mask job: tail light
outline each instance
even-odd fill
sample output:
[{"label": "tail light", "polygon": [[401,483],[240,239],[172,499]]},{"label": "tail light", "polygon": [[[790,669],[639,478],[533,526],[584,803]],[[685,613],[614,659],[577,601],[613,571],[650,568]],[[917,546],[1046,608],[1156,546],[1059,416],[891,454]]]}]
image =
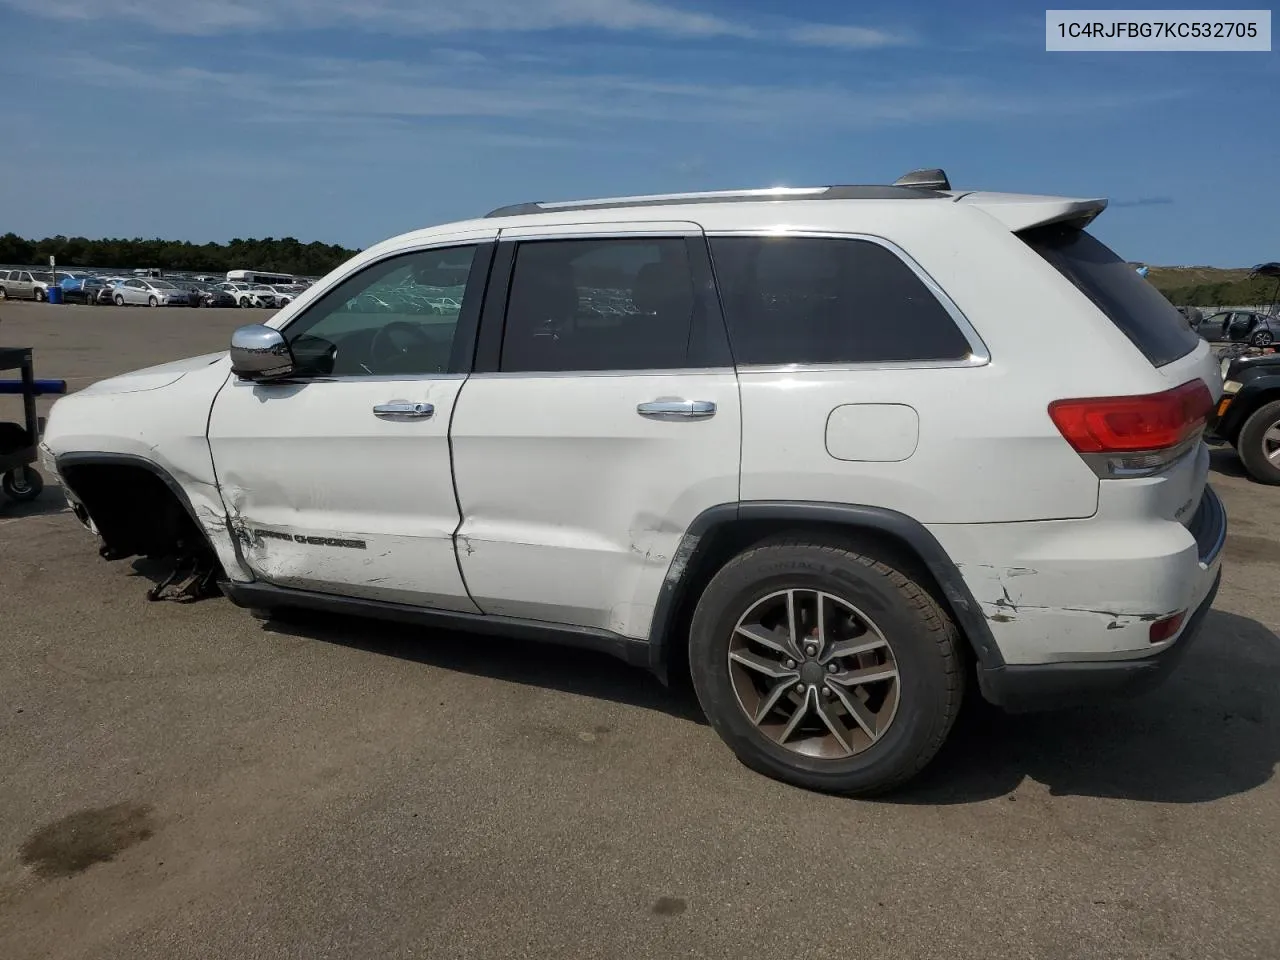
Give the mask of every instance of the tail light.
[{"label": "tail light", "polygon": [[1213,407],[1212,395],[1204,383],[1197,379],[1161,393],[1133,396],[1060,400],[1049,404],[1049,415],[1063,436],[1100,477],[1112,479],[1153,475],[1166,467],[1199,441],[1207,418]]}]

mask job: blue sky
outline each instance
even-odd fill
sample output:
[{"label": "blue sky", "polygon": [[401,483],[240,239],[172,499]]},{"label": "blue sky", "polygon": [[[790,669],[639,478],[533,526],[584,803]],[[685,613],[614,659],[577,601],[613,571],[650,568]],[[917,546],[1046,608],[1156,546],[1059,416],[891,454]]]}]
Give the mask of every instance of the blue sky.
[{"label": "blue sky", "polygon": [[766,185],[887,182],[914,166],[944,166],[956,187],[1110,197],[1114,203],[1095,231],[1128,259],[1167,264],[1245,265],[1280,257],[1280,58],[1279,54],[1046,54],[1042,7],[1010,2],[674,0],[0,0],[0,87],[6,91],[0,140],[0,231],[24,235],[151,236],[199,241],[270,235],[365,246],[392,234],[525,200]]}]

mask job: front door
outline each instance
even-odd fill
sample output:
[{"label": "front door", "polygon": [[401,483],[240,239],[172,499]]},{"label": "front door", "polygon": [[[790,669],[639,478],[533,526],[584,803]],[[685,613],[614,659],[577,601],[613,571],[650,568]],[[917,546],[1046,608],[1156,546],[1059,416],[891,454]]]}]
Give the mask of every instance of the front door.
[{"label": "front door", "polygon": [[692,223],[620,223],[584,232],[565,227],[503,231],[482,323],[477,369],[462,391],[452,430],[455,470],[462,513],[458,557],[471,594],[485,613],[607,629],[639,639],[647,635],[657,595],[688,525],[705,508],[738,500],[740,431],[739,395],[700,228]]},{"label": "front door", "polygon": [[[208,438],[219,486],[246,563],[261,580],[283,586],[476,613],[460,576],[452,542],[459,520],[451,470],[448,431],[453,408],[471,361],[476,317],[491,255],[493,231],[456,236],[447,243],[375,260],[340,281],[282,328],[299,369],[288,383],[262,384],[229,379],[215,400]],[[445,294],[460,302],[459,312],[437,313],[430,299]]]}]

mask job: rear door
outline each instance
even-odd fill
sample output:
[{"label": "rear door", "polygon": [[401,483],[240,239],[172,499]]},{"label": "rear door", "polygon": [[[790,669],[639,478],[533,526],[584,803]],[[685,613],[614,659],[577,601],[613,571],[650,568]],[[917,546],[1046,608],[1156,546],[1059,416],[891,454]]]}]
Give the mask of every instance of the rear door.
[{"label": "rear door", "polygon": [[564,227],[503,231],[482,321],[476,369],[463,388],[453,420],[451,439],[462,520],[457,557],[472,596],[485,613],[607,629],[631,637],[646,637],[657,595],[680,540],[693,519],[708,507],[738,500],[741,414],[737,382],[714,292],[704,238],[694,223],[619,223],[584,229]]},{"label": "rear door", "polygon": [[11,295],[20,299],[29,299],[34,298],[35,294],[34,280],[32,274],[28,271],[16,271],[14,274],[15,279],[12,285]]}]

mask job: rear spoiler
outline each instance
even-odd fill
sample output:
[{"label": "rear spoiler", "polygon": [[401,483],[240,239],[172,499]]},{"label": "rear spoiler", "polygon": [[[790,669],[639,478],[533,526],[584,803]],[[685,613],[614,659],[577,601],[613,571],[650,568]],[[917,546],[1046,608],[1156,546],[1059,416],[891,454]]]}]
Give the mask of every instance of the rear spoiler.
[{"label": "rear spoiler", "polygon": [[1068,222],[1081,228],[1091,222],[1106,208],[1108,201],[1104,198],[1072,198],[1032,195],[974,192],[957,197],[956,202],[978,207],[1016,233],[1045,225]]}]

